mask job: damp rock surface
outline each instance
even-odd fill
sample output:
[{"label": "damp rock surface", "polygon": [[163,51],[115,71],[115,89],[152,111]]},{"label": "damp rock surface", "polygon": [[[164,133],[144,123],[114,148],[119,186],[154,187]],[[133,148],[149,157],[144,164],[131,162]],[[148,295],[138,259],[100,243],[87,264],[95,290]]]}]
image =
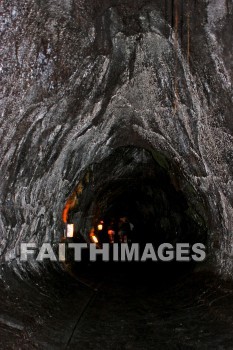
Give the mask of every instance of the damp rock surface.
[{"label": "damp rock surface", "polygon": [[135,349],[139,350],[159,348],[164,350],[169,349],[221,349],[228,350],[232,349],[232,307],[232,283],[216,281],[216,277],[209,274],[197,272],[190,275],[185,275],[178,280],[174,281],[174,273],[167,271],[166,275],[159,274],[157,267],[143,264],[136,268],[125,264],[121,266],[105,265],[82,266],[82,270],[76,268],[75,279],[65,275],[53,274],[53,278],[48,274],[39,280],[32,277],[27,281],[8,275],[8,281],[1,287],[0,308],[0,346],[5,349],[72,349],[77,348],[81,350],[90,349]]},{"label": "damp rock surface", "polygon": [[[233,189],[232,171],[233,167],[232,78],[232,37],[233,9],[231,1],[202,1],[179,2],[140,0],[69,1],[3,0],[0,6],[1,54],[0,62],[1,84],[0,150],[1,173],[0,190],[1,195],[0,210],[1,259],[16,260],[12,251],[21,241],[58,243],[63,231],[61,216],[64,204],[78,182],[80,177],[91,164],[101,162],[118,147],[131,145],[144,148],[152,152],[160,152],[166,159],[171,178],[179,184],[180,190],[190,196],[190,187],[205,205],[204,217],[208,225],[208,242],[212,265],[222,276],[231,276],[233,271],[232,259]],[[33,268],[38,269],[35,263]]]}]

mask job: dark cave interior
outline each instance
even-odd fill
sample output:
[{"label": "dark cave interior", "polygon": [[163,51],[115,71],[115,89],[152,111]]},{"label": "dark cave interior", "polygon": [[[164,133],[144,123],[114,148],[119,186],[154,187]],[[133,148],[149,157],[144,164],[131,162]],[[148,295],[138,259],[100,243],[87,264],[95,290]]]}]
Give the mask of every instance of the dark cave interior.
[{"label": "dark cave interior", "polygon": [[[144,149],[131,146],[117,148],[111,155],[99,163],[91,165],[79,182],[66,204],[65,215],[67,215],[67,223],[74,223],[74,238],[69,241],[77,241],[85,240],[90,243],[90,232],[95,234],[100,244],[109,242],[108,228],[114,228],[113,243],[120,243],[119,226],[123,216],[132,226],[129,242],[139,244],[142,250],[147,243],[152,243],[155,248],[164,243],[169,243],[174,246],[178,243],[188,243],[192,245],[196,243],[207,243],[207,229],[204,219],[195,210],[185,195],[180,189],[176,189],[171,178],[169,171],[166,167],[168,163],[165,159],[160,157],[159,162],[155,160],[151,152]],[[192,262],[188,263],[178,263],[166,264],[158,263],[156,269],[160,275],[169,274],[179,276],[196,265]],[[138,276],[140,264],[130,264],[130,276]],[[148,279],[151,274],[151,263],[149,269],[142,268],[142,275],[145,276],[145,269]],[[103,223],[102,229],[98,231],[98,223]],[[101,269],[107,270],[106,264],[102,264]],[[78,270],[81,263],[74,264]],[[121,268],[120,264],[115,264],[115,268]]]},{"label": "dark cave interior", "polygon": [[[232,350],[233,307],[232,260],[233,234],[232,71],[233,1],[177,0],[3,0],[0,5],[1,53],[0,73],[2,78],[3,96],[1,103],[0,138],[1,179],[0,184],[0,348],[32,350],[36,349],[135,350],[209,350]],[[156,250],[162,243],[203,243],[206,247],[207,258],[203,262],[151,261],[119,262],[89,261],[87,256],[91,241],[96,244],[97,250],[110,240],[122,248],[126,240],[130,247],[138,242],[143,251],[147,243],[152,243]],[[56,254],[60,243],[85,243],[88,247],[82,261],[74,263],[70,251],[66,261],[51,260],[37,261],[33,254],[47,243]],[[22,242],[37,246],[27,261],[22,261],[19,253]],[[130,231],[122,235],[125,222]],[[68,237],[68,225],[73,236]]]}]

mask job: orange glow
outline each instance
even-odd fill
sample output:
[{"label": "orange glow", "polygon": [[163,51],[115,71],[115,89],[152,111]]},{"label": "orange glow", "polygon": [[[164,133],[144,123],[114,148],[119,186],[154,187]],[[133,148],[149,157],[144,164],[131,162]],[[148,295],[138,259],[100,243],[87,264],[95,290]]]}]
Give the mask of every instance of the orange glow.
[{"label": "orange glow", "polygon": [[90,240],[95,243],[97,244],[98,243],[98,239],[95,234],[94,228],[91,228],[89,236],[90,236]]},{"label": "orange glow", "polygon": [[69,213],[69,208],[68,204],[66,204],[62,214],[62,218],[64,223],[67,223],[68,211]]},{"label": "orange glow", "polygon": [[68,214],[71,209],[72,209],[77,205],[78,201],[77,197],[75,193],[73,193],[67,201],[63,210],[62,217],[64,223],[67,223],[68,218]]},{"label": "orange glow", "polygon": [[90,237],[93,242],[97,244],[98,242],[98,238],[94,235]]},{"label": "orange glow", "polygon": [[67,224],[69,219],[69,212],[74,209],[77,209],[79,201],[80,196],[81,196],[86,185],[90,182],[91,177],[91,173],[92,172],[88,171],[85,176],[84,181],[83,180],[79,181],[73,192],[66,202],[64,208],[62,212],[62,217],[63,223]]}]

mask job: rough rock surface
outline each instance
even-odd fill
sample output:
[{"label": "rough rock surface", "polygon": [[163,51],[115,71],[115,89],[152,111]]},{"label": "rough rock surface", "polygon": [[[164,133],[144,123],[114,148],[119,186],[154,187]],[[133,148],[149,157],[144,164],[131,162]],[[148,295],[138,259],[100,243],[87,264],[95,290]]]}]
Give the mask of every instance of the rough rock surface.
[{"label": "rough rock surface", "polygon": [[21,241],[58,242],[62,233],[61,215],[64,204],[78,182],[81,174],[92,164],[100,162],[120,146],[132,145],[160,153],[165,157],[168,167],[167,171],[186,195],[190,197],[190,187],[205,205],[204,217],[208,224],[209,247],[213,265],[222,275],[230,276],[233,271],[231,248],[233,241],[233,161],[232,82],[233,76],[232,63],[233,3],[229,0],[194,1],[106,0],[99,1],[69,0],[3,0],[0,6],[1,30],[1,89],[0,150],[1,172],[0,191],[1,195],[0,212],[1,258],[6,257]]}]

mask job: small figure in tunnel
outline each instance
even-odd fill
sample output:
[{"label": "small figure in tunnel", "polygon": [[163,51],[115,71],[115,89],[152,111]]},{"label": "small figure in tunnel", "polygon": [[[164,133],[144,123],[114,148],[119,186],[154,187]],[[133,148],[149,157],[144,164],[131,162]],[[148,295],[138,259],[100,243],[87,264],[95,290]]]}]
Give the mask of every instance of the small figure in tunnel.
[{"label": "small figure in tunnel", "polygon": [[115,231],[116,233],[115,228],[115,223],[113,219],[108,227],[108,232],[109,242],[113,244],[115,240]]},{"label": "small figure in tunnel", "polygon": [[128,242],[128,238],[130,234],[131,230],[131,226],[129,222],[127,217],[121,217],[119,221],[119,229],[118,234],[120,243],[126,243]]}]

